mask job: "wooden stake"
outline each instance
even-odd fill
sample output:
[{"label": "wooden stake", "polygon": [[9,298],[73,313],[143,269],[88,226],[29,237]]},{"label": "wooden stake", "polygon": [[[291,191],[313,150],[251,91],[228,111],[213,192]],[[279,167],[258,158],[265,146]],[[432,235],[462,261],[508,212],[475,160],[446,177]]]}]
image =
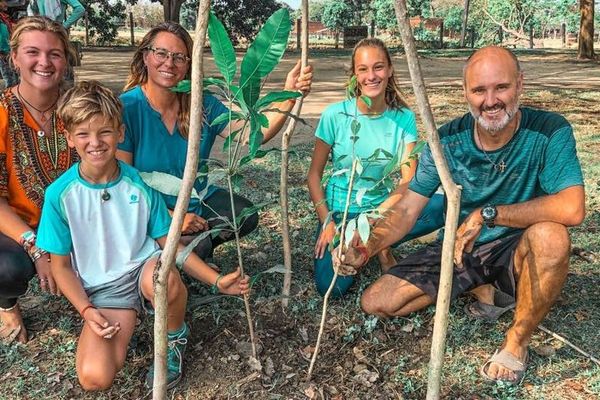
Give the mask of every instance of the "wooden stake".
[{"label": "wooden stake", "polygon": [[166,400],[167,372],[166,360],[167,350],[167,280],[170,269],[174,266],[175,258],[180,237],[184,217],[187,211],[191,192],[196,179],[201,134],[203,93],[202,87],[203,73],[203,52],[208,23],[210,0],[201,0],[199,6],[196,30],[192,56],[191,110],[187,154],[180,195],[178,196],[165,246],[153,275],[153,283],[155,295],[154,354],[154,367],[153,400]]},{"label": "wooden stake", "polygon": [[[295,129],[297,121],[295,118],[291,118],[287,128],[282,137],[282,152],[280,182],[280,201],[282,217],[282,234],[285,272],[282,293],[282,308],[287,308],[289,301],[291,285],[292,269],[292,261],[289,222],[289,206],[288,183],[289,159],[289,147],[290,141]],[[301,59],[301,72],[308,64],[308,0],[302,0],[301,41],[302,48]],[[291,113],[297,117],[301,112],[303,102],[303,98],[299,98]]]},{"label": "wooden stake", "polygon": [[442,252],[440,280],[436,305],[435,322],[432,342],[428,381],[427,399],[439,399],[441,372],[445,347],[453,271],[453,253],[459,214],[461,188],[454,183],[443,154],[421,71],[414,39],[409,22],[405,0],[395,0],[395,10],[405,50],[407,61],[419,112],[424,123],[428,134],[428,143],[432,153],[438,174],[447,197],[448,203]]}]

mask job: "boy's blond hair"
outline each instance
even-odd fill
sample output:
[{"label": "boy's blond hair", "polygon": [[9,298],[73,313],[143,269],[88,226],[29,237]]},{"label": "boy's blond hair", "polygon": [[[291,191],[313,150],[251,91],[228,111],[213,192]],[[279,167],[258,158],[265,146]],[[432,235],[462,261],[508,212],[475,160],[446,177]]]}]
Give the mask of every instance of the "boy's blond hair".
[{"label": "boy's blond hair", "polygon": [[112,121],[116,127],[122,126],[122,113],[123,107],[119,99],[114,95],[112,91],[101,84],[98,81],[92,80],[90,81],[81,81],[65,92],[59,101],[57,112],[58,117],[62,120],[66,130],[69,131],[75,126],[89,120],[95,116],[100,115]]}]

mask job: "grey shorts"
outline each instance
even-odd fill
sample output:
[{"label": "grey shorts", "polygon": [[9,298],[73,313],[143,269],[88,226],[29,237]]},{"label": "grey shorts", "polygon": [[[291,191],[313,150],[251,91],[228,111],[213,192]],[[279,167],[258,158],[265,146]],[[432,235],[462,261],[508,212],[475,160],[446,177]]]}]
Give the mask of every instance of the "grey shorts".
[{"label": "grey shorts", "polygon": [[113,281],[86,289],[86,293],[91,303],[98,308],[129,309],[133,309],[139,314],[143,311],[151,313],[152,310],[146,302],[141,289],[141,280],[144,267],[149,260],[160,256],[161,251],[159,250],[133,270]]},{"label": "grey shorts", "polygon": [[[501,291],[514,297],[516,293],[516,285],[514,275],[514,255],[522,234],[519,232],[475,247],[472,252],[463,254],[463,269],[454,269],[451,298],[455,299],[461,294],[484,284],[492,284]],[[387,273],[407,281],[416,286],[436,301],[439,284],[442,246],[441,242],[435,242],[403,259],[395,266],[391,268]]]}]

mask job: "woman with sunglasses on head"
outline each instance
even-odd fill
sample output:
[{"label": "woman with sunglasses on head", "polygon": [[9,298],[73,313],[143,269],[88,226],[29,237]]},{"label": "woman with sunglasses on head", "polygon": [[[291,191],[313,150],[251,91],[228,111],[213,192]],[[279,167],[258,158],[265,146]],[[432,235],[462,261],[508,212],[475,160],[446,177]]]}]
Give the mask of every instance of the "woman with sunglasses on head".
[{"label": "woman with sunglasses on head", "polygon": [[0,93],[0,329],[0,340],[7,342],[14,340],[25,343],[27,335],[17,300],[27,291],[29,281],[37,274],[41,290],[54,294],[59,293],[50,270],[48,254],[36,247],[36,232],[39,222],[45,189],[59,176],[77,161],[76,153],[68,147],[62,122],[56,115],[56,106],[72,54],[67,33],[60,24],[44,17],[28,17],[20,20],[14,27],[10,44],[12,62],[20,77],[20,83]]},{"label": "woman with sunglasses on head", "polygon": [[[133,58],[130,73],[121,98],[124,106],[125,141],[119,145],[117,157],[144,172],[163,172],[182,178],[186,159],[190,111],[190,95],[183,93],[175,93],[171,89],[184,79],[189,79],[191,69],[192,39],[187,31],[174,22],[165,22],[153,28],[146,34]],[[224,222],[217,217],[226,217],[231,221],[232,215],[228,191],[211,185],[202,201],[191,199],[182,229],[182,242],[188,244],[200,233]],[[210,125],[216,117],[230,110],[212,95],[205,95],[203,101],[203,120],[200,150],[201,163],[209,157],[217,135],[224,137],[229,133],[225,123]],[[297,90],[306,95],[310,89],[312,78],[312,68],[307,66],[301,74],[300,62],[288,73],[285,84],[285,90]],[[233,232],[222,232],[216,237],[209,236],[198,244],[194,250],[201,258],[211,257],[214,248],[224,242],[234,238]],[[283,113],[268,113],[269,127],[263,129],[264,143],[274,137],[283,126],[287,118]],[[245,218],[240,225],[240,237],[256,229],[259,216],[255,213]],[[253,205],[249,200],[234,194],[236,214]],[[283,111],[291,111],[294,101],[286,101],[273,106]],[[171,211],[176,204],[176,196],[163,195]],[[199,192],[206,186],[206,181],[198,179],[194,188]],[[234,124],[233,130],[239,128]]]}]

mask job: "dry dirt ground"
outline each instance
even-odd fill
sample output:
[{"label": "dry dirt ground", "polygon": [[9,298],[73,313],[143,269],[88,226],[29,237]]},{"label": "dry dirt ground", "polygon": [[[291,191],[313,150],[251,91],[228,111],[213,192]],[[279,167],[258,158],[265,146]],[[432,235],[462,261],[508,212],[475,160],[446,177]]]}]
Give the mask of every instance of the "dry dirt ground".
[{"label": "dry dirt ground", "polygon": [[[312,384],[305,383],[308,360],[314,348],[322,303],[311,279],[315,215],[304,184],[312,149],[312,133],[323,106],[341,99],[348,53],[328,52],[314,55],[315,83],[303,112],[309,123],[296,135],[289,177],[294,274],[290,307],[283,313],[278,300],[283,278],[279,273],[262,274],[268,268],[282,264],[280,212],[276,204],[279,181],[279,157],[274,153],[247,166],[241,193],[256,203],[272,198],[273,204],[262,209],[260,229],[243,240],[245,263],[254,280],[252,304],[261,351],[262,374],[255,373],[247,362],[248,331],[241,300],[227,296],[211,297],[205,285],[187,280],[190,293],[187,318],[193,329],[185,358],[186,372],[180,385],[168,394],[170,399],[425,399],[431,333],[433,325],[433,306],[407,317],[385,321],[362,314],[359,305],[360,294],[379,274],[376,262],[368,267],[345,298],[331,302],[323,342]],[[572,229],[573,244],[580,256],[573,256],[566,288],[544,324],[598,357],[600,353],[600,145],[600,66],[596,63],[578,63],[572,53],[538,51],[520,54],[527,81],[523,104],[559,111],[574,125],[580,159],[584,168],[588,216],[583,226]],[[81,321],[67,301],[43,295],[35,283],[21,305],[32,337],[29,345],[0,346],[0,399],[129,399],[150,398],[142,380],[152,357],[152,318],[144,318],[132,341],[126,365],[109,391],[96,394],[84,393],[78,385],[74,367],[74,357]],[[468,299],[460,298],[451,307],[442,389],[442,399],[597,399],[600,395],[600,367],[539,330],[532,336],[530,365],[522,385],[515,387],[485,383],[479,378],[478,368],[502,342],[504,333],[512,321],[509,314],[490,324],[468,318],[462,310]],[[465,52],[422,53],[422,64],[435,117],[440,124],[466,112],[460,89],[461,65]],[[114,50],[86,51],[78,79],[99,79],[118,91],[122,88],[132,52]],[[235,248],[228,243],[217,250],[214,261],[228,271],[236,264]],[[395,66],[410,104],[415,105],[403,56],[394,56]],[[280,83],[297,56],[288,55],[270,79],[270,88]],[[420,244],[410,243],[395,250],[398,257],[405,256]],[[209,58],[207,71],[214,70]]]}]

